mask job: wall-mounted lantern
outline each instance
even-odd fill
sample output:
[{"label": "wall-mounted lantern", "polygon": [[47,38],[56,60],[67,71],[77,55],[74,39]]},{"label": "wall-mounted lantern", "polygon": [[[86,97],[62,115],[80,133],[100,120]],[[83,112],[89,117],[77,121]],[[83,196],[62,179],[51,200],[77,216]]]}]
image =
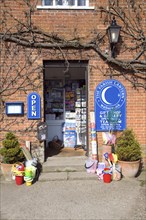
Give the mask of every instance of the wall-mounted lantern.
[{"label": "wall-mounted lantern", "polygon": [[115,18],[114,16],[110,26],[108,27],[107,31],[109,39],[109,40],[111,47],[111,55],[114,59],[115,55],[115,46],[118,42],[120,34],[121,26],[117,25]]}]

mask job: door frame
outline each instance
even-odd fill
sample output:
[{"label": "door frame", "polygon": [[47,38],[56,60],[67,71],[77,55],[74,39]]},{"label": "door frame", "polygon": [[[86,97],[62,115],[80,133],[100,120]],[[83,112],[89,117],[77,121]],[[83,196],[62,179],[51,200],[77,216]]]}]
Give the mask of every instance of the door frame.
[{"label": "door frame", "polygon": [[[88,126],[89,120],[88,122],[89,115],[88,108],[89,84],[89,70],[88,65],[89,67],[89,61],[87,60],[70,60],[68,61],[70,66],[69,68],[75,68],[73,67],[80,68],[85,68],[84,75],[85,82],[86,88],[86,156],[90,155],[89,154],[89,130]],[[65,64],[65,60],[43,60],[43,94],[43,111],[44,121],[46,121],[45,106],[45,86],[44,88],[46,77],[46,68],[61,68],[66,67]],[[45,147],[46,148],[47,146],[47,142],[46,140]]]}]

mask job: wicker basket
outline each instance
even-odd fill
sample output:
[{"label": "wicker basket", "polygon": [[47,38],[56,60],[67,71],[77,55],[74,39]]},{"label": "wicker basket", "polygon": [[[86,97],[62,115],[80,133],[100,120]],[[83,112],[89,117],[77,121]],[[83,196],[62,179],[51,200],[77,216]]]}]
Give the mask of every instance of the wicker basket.
[{"label": "wicker basket", "polygon": [[59,136],[54,136],[52,140],[52,141],[49,142],[49,148],[60,150],[61,149],[64,147],[63,142],[57,137]]}]

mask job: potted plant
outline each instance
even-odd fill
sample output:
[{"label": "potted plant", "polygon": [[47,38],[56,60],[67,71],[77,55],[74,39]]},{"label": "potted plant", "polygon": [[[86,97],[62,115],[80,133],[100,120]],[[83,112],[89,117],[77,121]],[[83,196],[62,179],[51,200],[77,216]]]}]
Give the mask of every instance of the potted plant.
[{"label": "potted plant", "polygon": [[138,173],[140,167],[141,157],[141,150],[140,145],[132,129],[127,129],[122,132],[122,134],[117,138],[116,143],[116,153],[118,156],[118,163],[121,167],[122,171],[122,175],[125,177],[135,177]]},{"label": "potted plant", "polygon": [[4,175],[6,179],[6,180],[10,180],[11,176],[11,171],[13,164],[17,163],[18,162],[23,162],[24,160],[24,155],[20,147],[20,144],[17,138],[12,132],[8,132],[5,137],[5,138],[2,142],[3,147],[1,148],[0,149],[0,154],[2,157],[1,168],[2,172]]}]

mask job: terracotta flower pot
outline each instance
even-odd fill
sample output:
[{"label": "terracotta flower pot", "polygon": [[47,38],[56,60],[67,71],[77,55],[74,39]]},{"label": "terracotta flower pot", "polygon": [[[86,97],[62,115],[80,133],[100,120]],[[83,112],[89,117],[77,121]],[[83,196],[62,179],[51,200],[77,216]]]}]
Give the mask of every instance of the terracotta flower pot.
[{"label": "terracotta flower pot", "polygon": [[121,169],[122,175],[126,178],[132,178],[136,177],[137,174],[139,170],[140,166],[140,160],[136,161],[119,161],[118,159],[118,163],[121,167]]}]

